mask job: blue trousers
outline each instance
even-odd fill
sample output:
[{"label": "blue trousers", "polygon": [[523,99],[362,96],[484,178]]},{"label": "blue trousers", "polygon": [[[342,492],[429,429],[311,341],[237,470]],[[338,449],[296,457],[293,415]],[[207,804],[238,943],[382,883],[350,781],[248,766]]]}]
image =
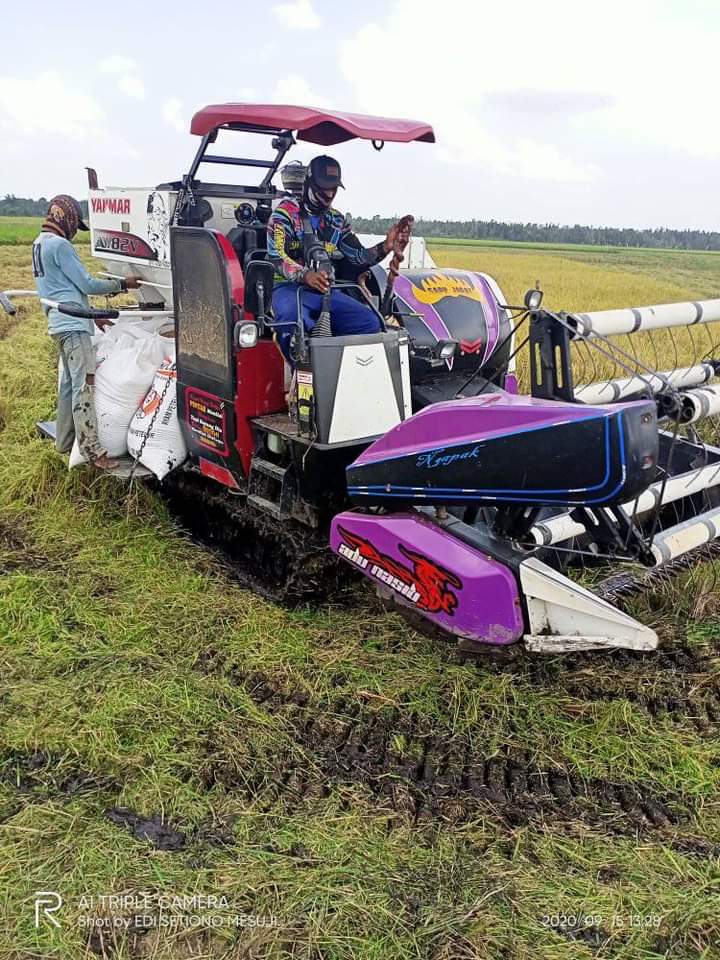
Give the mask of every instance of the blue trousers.
[{"label": "blue trousers", "polygon": [[97,422],[93,394],[93,387],[96,364],[95,353],[90,335],[84,332],[74,331],[51,335],[57,347],[62,365],[62,373],[59,386],[58,405],[56,428],[56,447],[59,452],[69,452],[76,437],[81,452],[90,462],[104,452],[99,444]]},{"label": "blue trousers", "polygon": [[[333,336],[376,333],[381,331],[380,321],[368,306],[360,303],[339,290],[332,290],[330,301],[331,327]],[[288,356],[289,341],[296,326],[298,286],[288,282],[275,288],[272,299],[278,338],[283,353]],[[303,286],[300,291],[303,321],[306,330],[310,333],[318,320],[322,307],[323,295]]]}]

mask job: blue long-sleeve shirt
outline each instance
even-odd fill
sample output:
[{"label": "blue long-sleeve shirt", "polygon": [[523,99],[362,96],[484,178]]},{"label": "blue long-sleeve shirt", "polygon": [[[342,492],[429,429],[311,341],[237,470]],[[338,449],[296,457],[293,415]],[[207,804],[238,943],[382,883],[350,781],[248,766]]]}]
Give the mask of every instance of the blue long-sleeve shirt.
[{"label": "blue long-sleeve shirt", "polygon": [[[38,293],[40,297],[61,302],[75,302],[89,307],[88,295],[105,295],[119,292],[122,288],[119,280],[93,278],[84,267],[73,244],[66,239],[50,232],[41,232],[33,243],[32,252],[33,272]],[[95,333],[93,320],[67,316],[52,308],[45,308],[48,320],[49,334],[76,332]]]}]

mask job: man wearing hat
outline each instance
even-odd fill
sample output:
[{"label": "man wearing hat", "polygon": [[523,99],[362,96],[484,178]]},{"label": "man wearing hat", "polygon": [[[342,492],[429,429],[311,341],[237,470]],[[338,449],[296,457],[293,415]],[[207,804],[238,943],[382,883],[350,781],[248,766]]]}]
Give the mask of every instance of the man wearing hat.
[{"label": "man wearing hat", "polygon": [[[95,369],[95,353],[91,338],[95,328],[91,320],[66,315],[53,308],[45,308],[49,333],[57,347],[62,365],[59,389],[56,431],[56,446],[59,452],[69,452],[76,436],[81,453],[87,460],[102,469],[112,469],[116,464],[99,443],[93,393]],[[58,195],[51,200],[46,218],[32,248],[33,271],[39,297],[60,302],[71,302],[89,307],[88,295],[110,295],[138,286],[138,278],[132,277],[122,280],[93,278],[84,267],[71,241],[78,230],[89,230],[83,221],[80,203],[69,195]],[[101,328],[108,321],[97,321]]]},{"label": "man wearing hat", "polygon": [[[297,286],[305,286],[301,299],[305,329],[311,332],[322,310],[323,298],[330,288],[330,280],[326,271],[313,269],[305,263],[304,253],[309,229],[323,245],[330,256],[337,252],[359,272],[381,262],[398,244],[400,230],[397,223],[390,229],[385,240],[368,249],[362,246],[344,215],[332,207],[338,188],[342,186],[340,164],[330,156],[317,156],[310,162],[305,179],[301,199],[285,198],[275,209],[268,223],[267,242],[269,260],[275,265],[275,285],[273,295],[273,307],[281,346],[286,356],[297,315]],[[379,319],[369,307],[353,299],[338,289],[330,293],[330,313],[333,336],[377,333],[380,329]]]}]

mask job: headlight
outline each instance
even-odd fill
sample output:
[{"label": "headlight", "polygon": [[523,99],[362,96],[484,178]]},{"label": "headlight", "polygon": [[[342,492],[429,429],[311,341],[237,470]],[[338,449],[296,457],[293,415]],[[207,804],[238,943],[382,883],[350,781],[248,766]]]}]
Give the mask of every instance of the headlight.
[{"label": "headlight", "polygon": [[441,360],[447,360],[454,356],[457,346],[457,341],[453,340],[438,341],[438,355]]},{"label": "headlight", "polygon": [[536,289],[531,289],[526,292],[524,300],[525,305],[528,310],[536,310],[540,307],[543,297],[543,291]]},{"label": "headlight", "polygon": [[248,322],[239,324],[236,330],[236,343],[239,348],[248,348],[253,347],[257,344],[258,336],[258,328],[255,323]]}]

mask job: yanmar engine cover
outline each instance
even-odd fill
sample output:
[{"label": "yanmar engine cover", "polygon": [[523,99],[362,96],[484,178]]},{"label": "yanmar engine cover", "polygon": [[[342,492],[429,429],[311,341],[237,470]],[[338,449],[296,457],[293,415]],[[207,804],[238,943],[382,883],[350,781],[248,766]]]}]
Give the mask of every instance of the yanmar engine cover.
[{"label": "yanmar engine cover", "polygon": [[366,449],[347,469],[348,492],[355,503],[398,506],[403,503],[461,504],[466,502],[607,505],[626,501],[638,495],[655,479],[658,451],[658,435],[655,404],[647,400],[604,406],[591,406],[543,400],[500,393],[431,405],[397,426]]}]

